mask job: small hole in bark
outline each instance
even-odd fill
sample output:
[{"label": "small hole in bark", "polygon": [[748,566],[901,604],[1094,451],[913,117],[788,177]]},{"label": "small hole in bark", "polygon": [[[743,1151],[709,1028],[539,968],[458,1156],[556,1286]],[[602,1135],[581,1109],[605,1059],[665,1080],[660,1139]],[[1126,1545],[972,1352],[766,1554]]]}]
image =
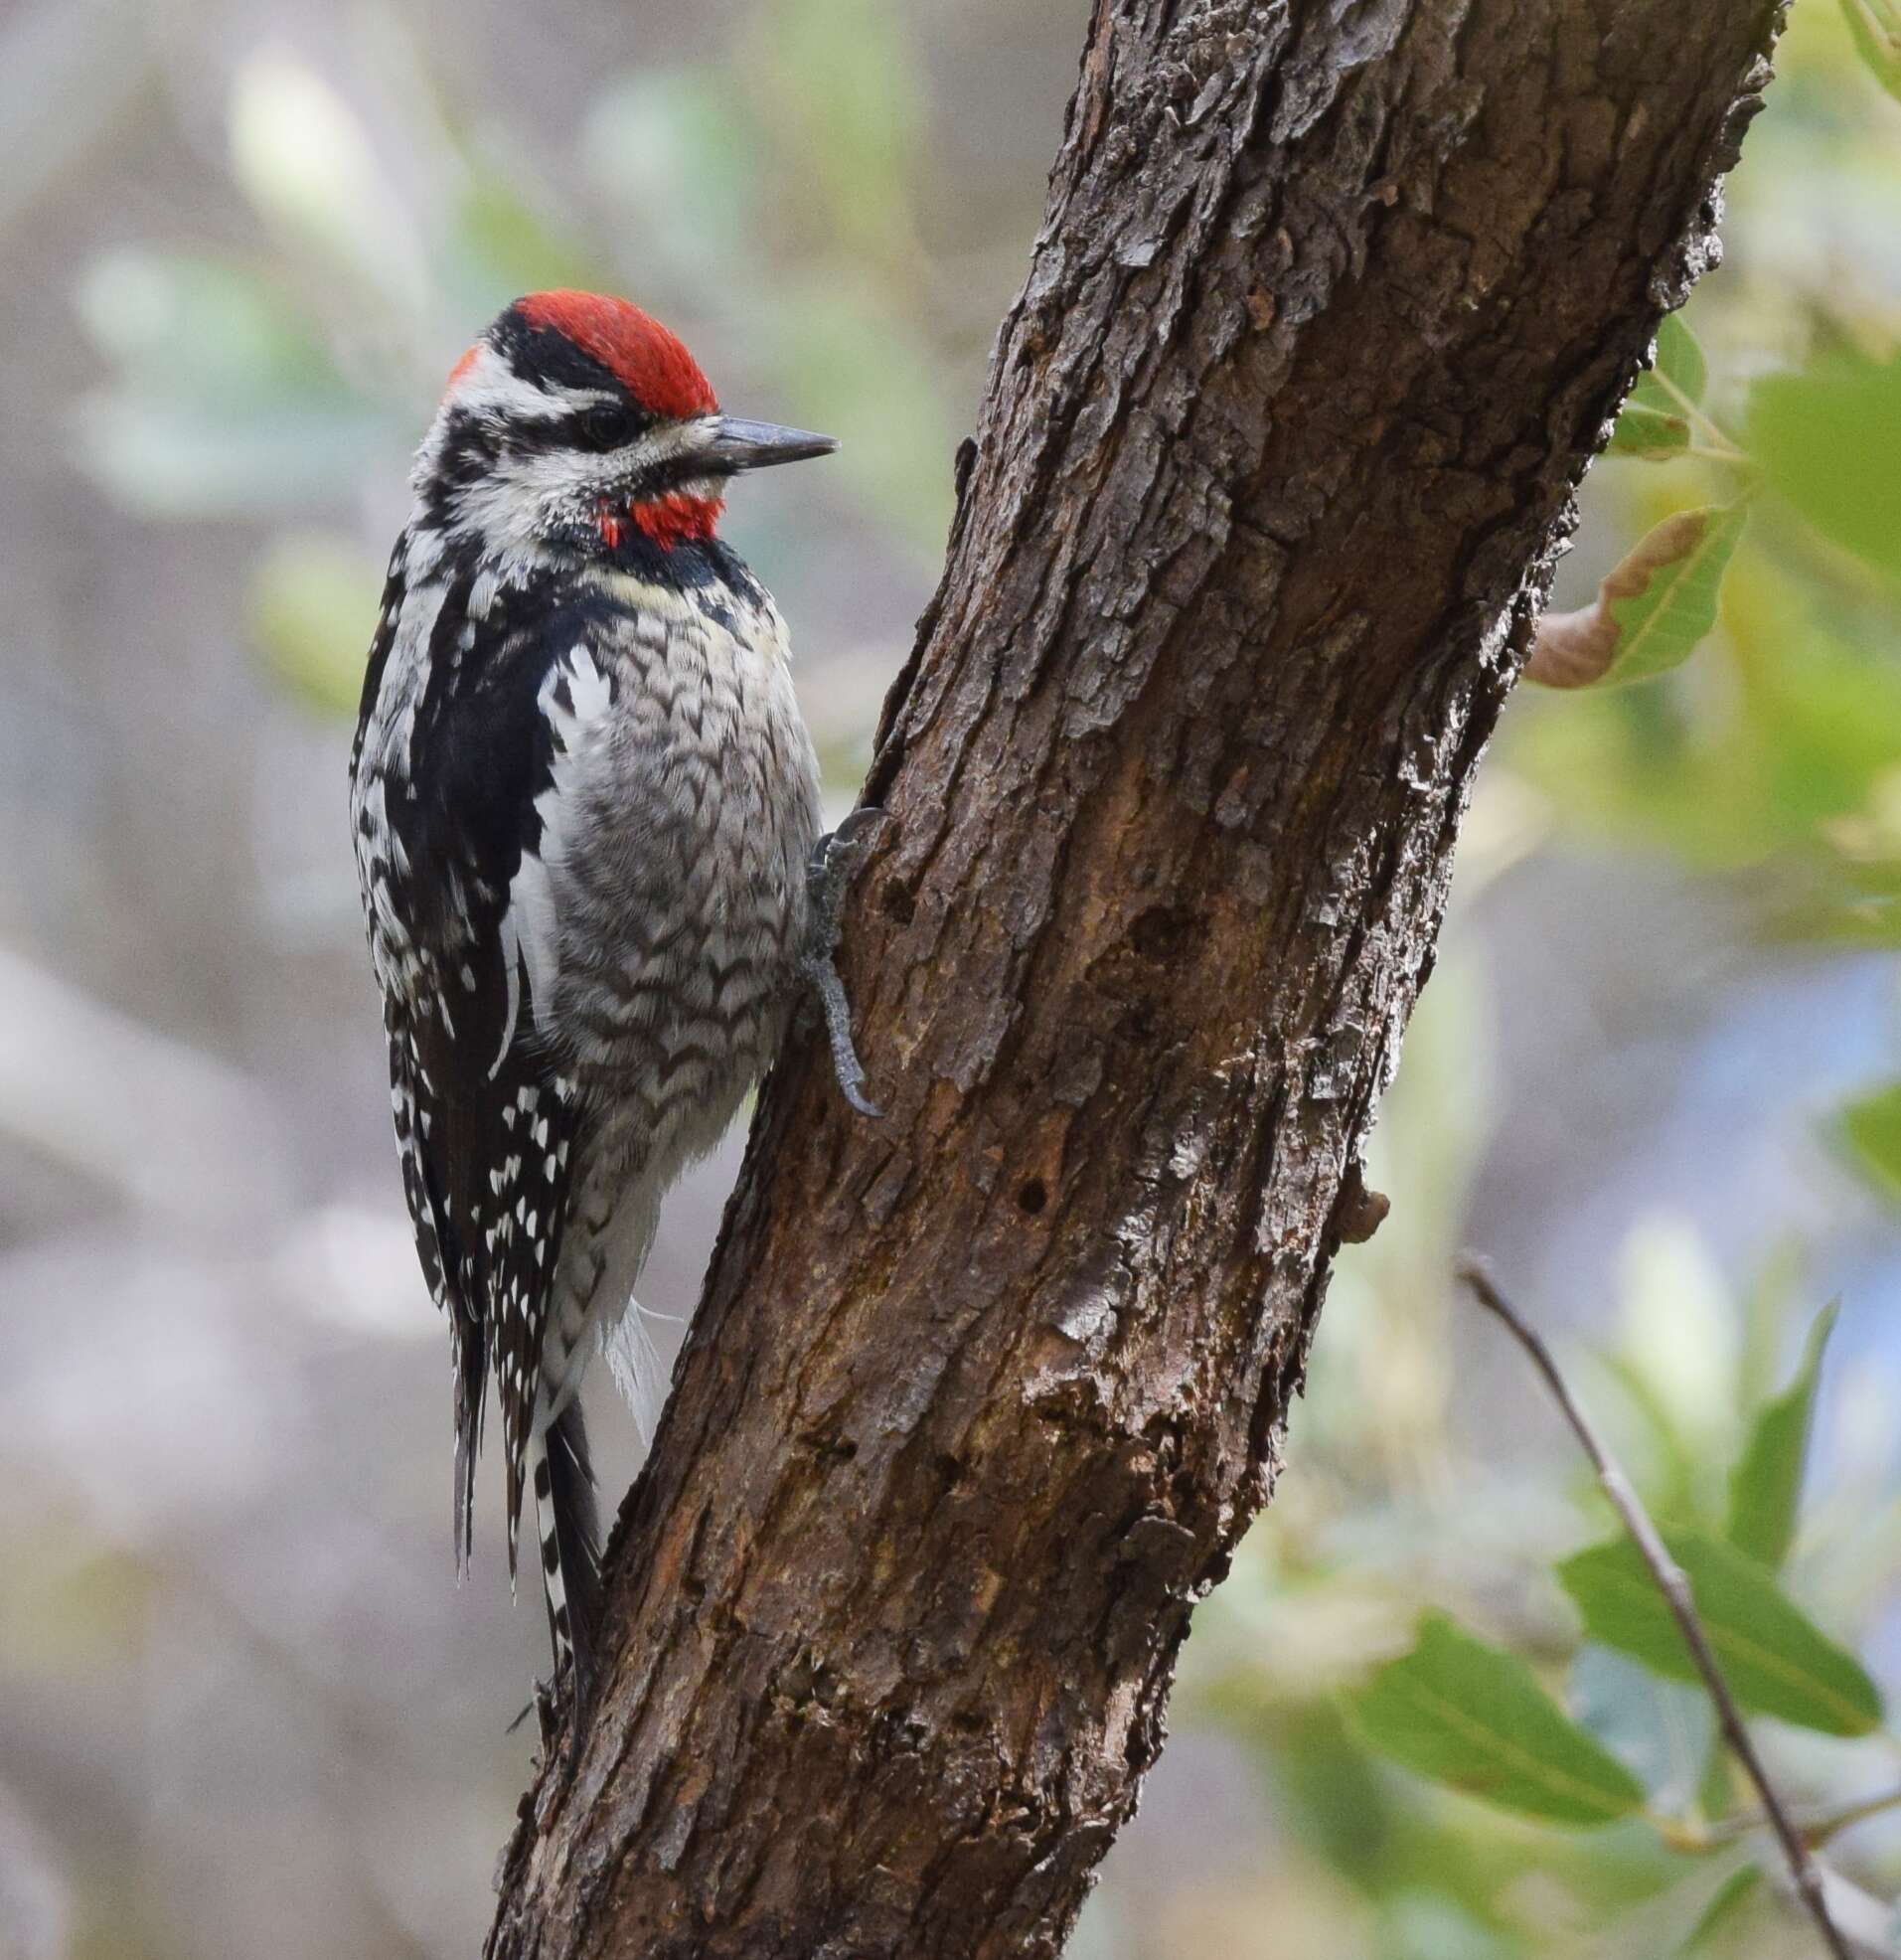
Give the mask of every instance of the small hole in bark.
[{"label": "small hole in bark", "polygon": [[1017,1195],[1017,1201],[1022,1212],[1028,1216],[1036,1216],[1044,1210],[1047,1202],[1047,1192],[1043,1181],[1038,1178],[1030,1178],[1021,1186]]},{"label": "small hole in bark", "polygon": [[915,905],[913,893],[902,881],[894,878],[886,881],[881,889],[880,901],[885,914],[899,924],[909,924],[914,917]]},{"label": "small hole in bark", "polygon": [[1191,916],[1174,907],[1159,904],[1144,910],[1134,921],[1130,931],[1131,942],[1143,957],[1158,961],[1170,958],[1179,953],[1194,925]]}]

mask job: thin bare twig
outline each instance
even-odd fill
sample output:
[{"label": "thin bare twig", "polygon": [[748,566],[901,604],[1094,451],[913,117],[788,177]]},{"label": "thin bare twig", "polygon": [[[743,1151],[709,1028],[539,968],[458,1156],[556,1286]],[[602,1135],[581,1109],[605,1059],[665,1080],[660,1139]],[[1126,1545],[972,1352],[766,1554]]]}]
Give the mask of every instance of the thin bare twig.
[{"label": "thin bare twig", "polygon": [[1681,1631],[1693,1661],[1715,1705],[1724,1737],[1757,1788],[1765,1816],[1784,1853],[1799,1893],[1833,1960],[1852,1960],[1852,1953],[1827,1910],[1821,1872],[1767,1774],[1712,1650],[1683,1571],[1672,1558],[1630,1482],[1581,1409],[1544,1342],[1503,1295],[1482,1262],[1470,1257],[1460,1260],[1456,1274],[1520,1343],[1545,1381],[1596,1470],[1603,1489],[1624,1522]]},{"label": "thin bare twig", "polygon": [[[1816,1850],[1846,1829],[1901,1807],[1901,1786],[1834,1807],[1816,1808],[1790,1813],[1802,1839]],[[1732,1841],[1769,1822],[1765,1813],[1754,1809],[1712,1822],[1702,1834],[1698,1848],[1712,1848]]]}]

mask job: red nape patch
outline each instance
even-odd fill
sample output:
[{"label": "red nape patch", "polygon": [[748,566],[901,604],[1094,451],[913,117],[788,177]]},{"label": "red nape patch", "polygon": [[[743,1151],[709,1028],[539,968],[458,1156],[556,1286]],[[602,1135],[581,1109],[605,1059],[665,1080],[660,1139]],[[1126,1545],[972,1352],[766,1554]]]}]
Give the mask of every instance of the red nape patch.
[{"label": "red nape patch", "polygon": [[703,542],[713,537],[723,506],[722,499],[675,494],[630,506],[629,516],[644,535],[663,550],[671,550],[684,542]]},{"label": "red nape patch", "polygon": [[622,298],[561,289],[530,295],[518,301],[515,310],[530,326],[558,331],[610,371],[642,407],[663,416],[686,417],[715,411],[717,404],[710,383],[681,340],[645,312]]}]

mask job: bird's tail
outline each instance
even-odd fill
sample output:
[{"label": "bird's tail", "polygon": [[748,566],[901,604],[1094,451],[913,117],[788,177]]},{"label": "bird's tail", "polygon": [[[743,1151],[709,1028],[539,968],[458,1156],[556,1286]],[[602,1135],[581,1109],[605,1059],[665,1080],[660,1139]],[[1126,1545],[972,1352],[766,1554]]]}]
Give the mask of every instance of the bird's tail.
[{"label": "bird's tail", "polygon": [[[454,1384],[454,1540],[458,1579],[467,1576],[472,1551],[473,1494],[475,1464],[481,1446],[489,1356],[481,1327],[466,1323],[459,1297],[449,1300]],[[513,1548],[511,1544],[511,1575],[513,1571]]]},{"label": "bird's tail", "polygon": [[602,1595],[599,1529],[594,1482],[579,1399],[572,1396],[550,1426],[534,1438],[532,1466],[545,1588],[557,1683],[565,1669],[574,1688],[574,1734],[579,1736],[595,1688]]}]

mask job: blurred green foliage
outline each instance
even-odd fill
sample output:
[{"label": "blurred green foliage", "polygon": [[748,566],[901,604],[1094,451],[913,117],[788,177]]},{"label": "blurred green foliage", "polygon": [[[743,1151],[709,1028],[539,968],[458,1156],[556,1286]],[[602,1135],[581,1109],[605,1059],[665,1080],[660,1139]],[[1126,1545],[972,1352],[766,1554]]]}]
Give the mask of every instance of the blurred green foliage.
[{"label": "blurred green foliage", "polygon": [[1859,55],[1883,87],[1901,101],[1901,11],[1892,0],[1841,0],[1842,10]]},{"label": "blurred green foliage", "polygon": [[[1483,981],[1455,965],[1425,999],[1374,1145],[1373,1182],[1407,1196],[1378,1239],[1341,1265],[1294,1474],[1198,1621],[1186,1674],[1186,1701],[1258,1744],[1276,1816],[1307,1857],[1348,1880],[1376,1910],[1349,1950],[1391,1960],[1438,1954],[1779,1955],[1815,1947],[1663,1600],[1580,1464],[1527,1485],[1466,1455],[1444,1367],[1445,1227],[1484,1140],[1483,1046]],[[1707,511],[1720,550],[1610,609],[1623,644],[1599,685],[1520,701],[1475,809],[1460,881],[1467,903],[1499,867],[1487,837],[1529,794],[1544,836],[1655,854],[1716,882],[1771,942],[1857,949],[1901,943],[1901,120],[1860,65],[1879,9],[1844,0],[1855,37],[1799,8],[1762,137],[1732,184],[1731,266],[1670,321],[1590,484],[1576,577],[1607,578],[1606,539],[1635,554],[1679,512]],[[1835,1308],[1814,1315],[1791,1368],[1787,1355],[1804,1313],[1799,1261],[1783,1251],[1738,1295],[1683,1227],[1661,1220],[1632,1236],[1621,1333],[1568,1365],[1668,1533],[1741,1703],[1756,1714],[1781,1789],[1808,1819],[1867,1952],[1900,1951],[1897,1742],[1854,1640],[1875,1634],[1892,1602],[1898,1527],[1888,1445],[1841,1446],[1829,1496],[1801,1500]],[[1901,1206],[1901,1084],[1878,1084],[1819,1123],[1888,1205]],[[1813,212],[1826,208],[1835,234],[1822,255]],[[1331,1695],[1354,1712],[1346,1725],[1322,1714]],[[1628,1807],[1607,1759],[1638,1789]]]},{"label": "blurred green foliage", "polygon": [[1726,1537],[1737,1550],[1772,1572],[1784,1565],[1794,1541],[1823,1353],[1838,1315],[1839,1302],[1832,1302],[1818,1315],[1809,1333],[1798,1372],[1786,1389],[1762,1403],[1731,1478]]},{"label": "blurred green foliage", "polygon": [[[574,122],[574,197],[546,194],[528,163],[438,101],[421,55],[382,20],[380,58],[413,107],[414,156],[399,181],[349,102],[282,53],[240,67],[229,99],[230,168],[264,242],[242,254],[162,239],[98,259],[79,282],[77,312],[109,377],[78,414],[77,457],[112,497],[145,516],[258,520],[249,626],[266,670],[317,714],[353,712],[395,511],[367,525],[364,502],[393,485],[469,331],[517,293],[554,283],[633,289],[665,315],[717,321],[733,364],[785,418],[846,432],[837,493],[921,573],[943,539],[955,424],[944,379],[960,324],[954,284],[918,241],[927,90],[904,10],[884,0],[765,0],[721,63],[603,76]],[[1377,1237],[1342,1261],[1297,1438],[1298,1468],[1195,1622],[1177,1712],[1236,1738],[1270,1794],[1280,1846],[1275,1915],[1366,1960],[1788,1953],[1805,1937],[1666,1620],[1584,1470],[1555,1447],[1530,1471],[1470,1447],[1448,1280],[1468,1187],[1491,1135],[1488,978],[1451,934],[1373,1145],[1372,1181],[1404,1197]],[[1769,938],[1830,952],[1901,945],[1901,23],[1892,0],[1843,0],[1839,14],[1800,7],[1732,193],[1731,264],[1670,321],[1588,488],[1577,591],[1587,595],[1683,512],[1705,512],[1691,547],[1657,560],[1641,590],[1605,600],[1615,651],[1604,684],[1517,705],[1461,846],[1460,904],[1545,840],[1647,853],[1719,885]],[[1752,1287],[1729,1286],[1689,1228],[1663,1214],[1631,1234],[1616,1330],[1570,1363],[1684,1562],[1780,1771],[1826,1843],[1865,1820],[1841,1885],[1901,1890],[1901,1841],[1881,1833],[1900,1747],[1856,1648],[1878,1630],[1901,1538],[1887,1455],[1844,1445],[1823,1493],[1803,1492],[1833,1310],[1812,1319],[1796,1256],[1774,1255]],[[1901,1209],[1901,1083],[1880,1083],[1815,1120],[1884,1204]],[[1097,1907],[1077,1951],[1134,1952]]]}]

